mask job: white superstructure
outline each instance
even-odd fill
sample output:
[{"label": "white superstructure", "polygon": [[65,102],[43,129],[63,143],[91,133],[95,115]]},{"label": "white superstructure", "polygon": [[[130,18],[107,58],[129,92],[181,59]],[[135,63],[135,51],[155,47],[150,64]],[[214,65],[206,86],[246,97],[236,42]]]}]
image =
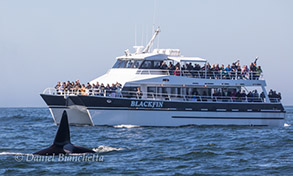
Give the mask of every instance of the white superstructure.
[{"label": "white superstructure", "polygon": [[[128,50],[125,51],[125,55],[117,57],[114,66],[105,74],[91,81],[91,84],[103,83],[104,85],[118,82],[123,86],[120,88],[105,89],[104,87],[93,88],[84,93],[74,89],[61,92],[57,90],[55,93],[45,93],[41,95],[49,106],[55,122],[58,123],[62,112],[65,108],[69,110],[69,123],[74,124],[103,125],[114,125],[125,124],[149,126],[175,126],[195,124],[196,125],[258,125],[281,126],[284,124],[285,112],[283,107],[278,98],[269,97],[265,89],[266,83],[262,76],[261,72],[251,71],[244,72],[240,70],[237,65],[231,70],[227,69],[223,70],[212,68],[207,64],[207,60],[199,57],[183,57],[179,49],[157,49],[151,50],[155,37],[159,34],[160,30],[158,27],[147,46],[133,46],[136,50],[132,53]],[[251,95],[250,91],[255,91]]]}]

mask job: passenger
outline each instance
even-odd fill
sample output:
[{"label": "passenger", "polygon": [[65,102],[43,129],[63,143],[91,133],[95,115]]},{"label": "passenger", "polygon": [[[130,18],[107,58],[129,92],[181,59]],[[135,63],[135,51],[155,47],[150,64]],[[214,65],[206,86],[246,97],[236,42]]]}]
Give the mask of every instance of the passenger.
[{"label": "passenger", "polygon": [[253,96],[254,98],[254,102],[259,102],[260,100],[259,99],[259,95],[257,91],[258,90],[254,90]]},{"label": "passenger", "polygon": [[101,93],[100,86],[99,82],[97,82],[94,88],[94,95],[99,95]]},{"label": "passenger", "polygon": [[214,72],[217,80],[218,79],[220,78],[220,72],[219,74],[220,69],[219,64],[216,64],[215,69],[214,67]]},{"label": "passenger", "polygon": [[120,83],[116,82],[116,88],[120,88],[121,90],[122,86]]},{"label": "passenger", "polygon": [[224,79],[224,75],[225,69],[224,65],[222,64],[220,68],[219,67],[220,79]]},{"label": "passenger", "polygon": [[95,95],[95,85],[94,82],[91,86],[91,95]]},{"label": "passenger", "polygon": [[253,93],[250,91],[247,95],[248,102],[252,102],[253,100]]},{"label": "passenger", "polygon": [[224,71],[224,75],[225,79],[231,79],[230,76],[231,69],[230,64],[228,64]]},{"label": "passenger", "polygon": [[71,93],[70,92],[70,85],[71,87],[70,81],[67,81],[64,88],[64,92],[67,94]]},{"label": "passenger", "polygon": [[166,62],[163,61],[160,67],[160,69],[167,69],[168,67],[166,63]]},{"label": "passenger", "polygon": [[191,70],[189,71],[193,70],[193,67],[191,62],[188,64],[187,64],[186,68],[187,66],[187,70]]},{"label": "passenger", "polygon": [[117,87],[116,93],[116,97],[122,97],[121,91],[122,85],[120,83],[116,82],[116,89]]},{"label": "passenger", "polygon": [[263,91],[260,95],[260,97],[262,101],[263,102],[264,102],[265,96],[264,92]]},{"label": "passenger", "polygon": [[81,87],[82,87],[79,81],[80,80],[76,80],[74,90],[76,94],[79,94],[80,92]]},{"label": "passenger", "polygon": [[104,90],[105,93],[104,96],[109,96],[110,92],[111,94],[110,90],[111,92],[110,86],[111,85],[107,84]]},{"label": "passenger", "polygon": [[249,72],[249,79],[254,80],[255,78],[255,76],[256,72],[255,74],[256,70],[256,66],[255,63],[251,63],[250,65]]},{"label": "passenger", "polygon": [[71,93],[74,94],[75,94],[75,89],[74,91],[75,83],[73,82],[71,82],[70,89],[71,89]]},{"label": "passenger", "polygon": [[174,74],[176,76],[180,76],[180,72],[179,67],[176,67],[176,71],[175,69]]},{"label": "passenger", "polygon": [[215,66],[216,68],[215,64],[212,64],[211,69],[210,67],[210,72],[212,79],[215,79],[216,77],[215,70]]},{"label": "passenger", "polygon": [[60,85],[59,90],[60,94],[63,95],[64,94],[65,82],[64,82]]},{"label": "passenger", "polygon": [[85,95],[86,89],[85,85],[83,83],[80,91],[81,93],[81,95]]},{"label": "passenger", "polygon": [[256,69],[256,79],[258,80],[262,72],[261,66],[258,66]]},{"label": "passenger", "polygon": [[170,62],[168,67],[169,73],[170,75],[174,75],[175,66]]},{"label": "passenger", "polygon": [[195,63],[193,67],[194,72],[192,73],[194,73],[194,77],[200,78],[201,76],[200,69],[201,69],[200,65]]},{"label": "passenger", "polygon": [[86,93],[84,94],[88,95],[92,94],[92,88],[89,82],[88,81],[86,88]]},{"label": "passenger", "polygon": [[61,94],[60,93],[59,88],[60,90],[61,83],[59,82],[57,82],[57,85],[55,87],[57,95]]},{"label": "passenger", "polygon": [[246,65],[244,65],[241,70],[241,76],[243,80],[246,76],[248,72],[248,69]]},{"label": "passenger", "polygon": [[136,94],[138,99],[141,99],[143,95],[143,94],[140,89],[140,87],[137,87],[137,91]]},{"label": "passenger", "polygon": [[105,87],[103,83],[101,83],[100,90],[100,94],[101,96],[105,96]]},{"label": "passenger", "polygon": [[115,97],[116,96],[116,92],[117,88],[115,84],[113,82],[112,85],[110,88],[111,93],[110,96]]}]

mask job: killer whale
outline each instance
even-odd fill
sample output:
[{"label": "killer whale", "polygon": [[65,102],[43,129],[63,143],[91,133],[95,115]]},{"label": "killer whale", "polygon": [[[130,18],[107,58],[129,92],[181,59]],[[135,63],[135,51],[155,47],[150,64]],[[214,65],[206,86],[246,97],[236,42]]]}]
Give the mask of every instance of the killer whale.
[{"label": "killer whale", "polygon": [[67,113],[64,109],[62,116],[59,127],[57,132],[53,143],[51,146],[47,148],[34,153],[36,155],[51,155],[55,154],[56,155],[61,154],[80,153],[95,153],[93,150],[71,144],[70,137],[70,132]]}]

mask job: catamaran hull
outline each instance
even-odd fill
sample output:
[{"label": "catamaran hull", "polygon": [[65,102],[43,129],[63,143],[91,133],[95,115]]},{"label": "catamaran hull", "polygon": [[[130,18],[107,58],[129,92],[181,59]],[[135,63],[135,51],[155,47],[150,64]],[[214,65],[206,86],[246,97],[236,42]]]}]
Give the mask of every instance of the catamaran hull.
[{"label": "catamaran hull", "polygon": [[284,126],[284,113],[254,113],[232,112],[183,112],[161,111],[155,111],[125,110],[116,110],[110,109],[106,110],[98,109],[89,109],[88,113],[93,122],[94,125],[117,125],[124,124],[144,126],[173,126],[196,125],[244,125],[267,126]]},{"label": "catamaran hull", "polygon": [[62,116],[63,111],[65,110],[67,111],[68,119],[70,125],[94,125],[89,116],[87,112],[88,111],[83,111],[78,109],[74,109],[67,107],[50,107],[49,109],[53,118],[54,122],[57,124],[59,124]]},{"label": "catamaran hull", "polygon": [[[275,110],[264,110],[267,106],[254,104],[254,108],[258,106],[263,111],[256,112],[250,111],[252,107],[244,104],[233,105],[232,111],[221,111],[230,109],[229,108],[223,109],[223,104],[207,103],[185,103],[165,101],[139,100],[104,97],[73,96],[66,99],[62,106],[58,106],[48,105],[55,123],[59,124],[63,110],[67,110],[70,125],[120,125],[122,124],[144,126],[173,126],[196,125],[242,125],[265,126],[284,126],[285,113],[282,109],[282,105],[278,105],[274,106]],[[48,97],[43,95],[44,100],[48,103]],[[190,107],[188,108],[180,108],[180,106]],[[245,112],[233,112],[236,110]],[[232,106],[227,103],[227,107]],[[244,109],[240,109],[246,106],[248,106]],[[52,95],[49,99],[53,99]],[[239,109],[235,109],[238,105]],[[199,110],[194,110],[199,108]]]}]

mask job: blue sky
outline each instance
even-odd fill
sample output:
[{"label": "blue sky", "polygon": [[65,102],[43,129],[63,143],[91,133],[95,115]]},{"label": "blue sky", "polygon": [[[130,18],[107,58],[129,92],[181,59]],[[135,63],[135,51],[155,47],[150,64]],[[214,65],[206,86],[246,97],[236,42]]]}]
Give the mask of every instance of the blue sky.
[{"label": "blue sky", "polygon": [[149,41],[153,23],[161,28],[159,40],[160,48],[179,48],[184,56],[196,56],[208,59],[210,63],[222,63],[227,64],[239,59],[242,64],[249,64],[256,56],[260,57],[258,64],[262,66],[267,83],[267,89],[272,88],[282,93],[284,105],[293,105],[293,94],[291,90],[293,86],[292,76],[293,60],[293,1],[287,0],[248,0],[244,1],[236,0],[185,0],[179,1],[157,0],[138,0],[109,1],[87,0],[82,1],[66,0],[61,1],[53,0],[48,1],[30,0],[0,0],[0,80],[1,84],[0,93],[0,107],[42,107],[46,105],[39,95],[45,88],[54,86],[57,81],[74,80],[78,79],[85,83],[103,74],[114,64],[116,56],[123,55],[126,48],[132,49],[134,43],[135,25],[137,29],[137,44],[141,43],[143,30]]}]

